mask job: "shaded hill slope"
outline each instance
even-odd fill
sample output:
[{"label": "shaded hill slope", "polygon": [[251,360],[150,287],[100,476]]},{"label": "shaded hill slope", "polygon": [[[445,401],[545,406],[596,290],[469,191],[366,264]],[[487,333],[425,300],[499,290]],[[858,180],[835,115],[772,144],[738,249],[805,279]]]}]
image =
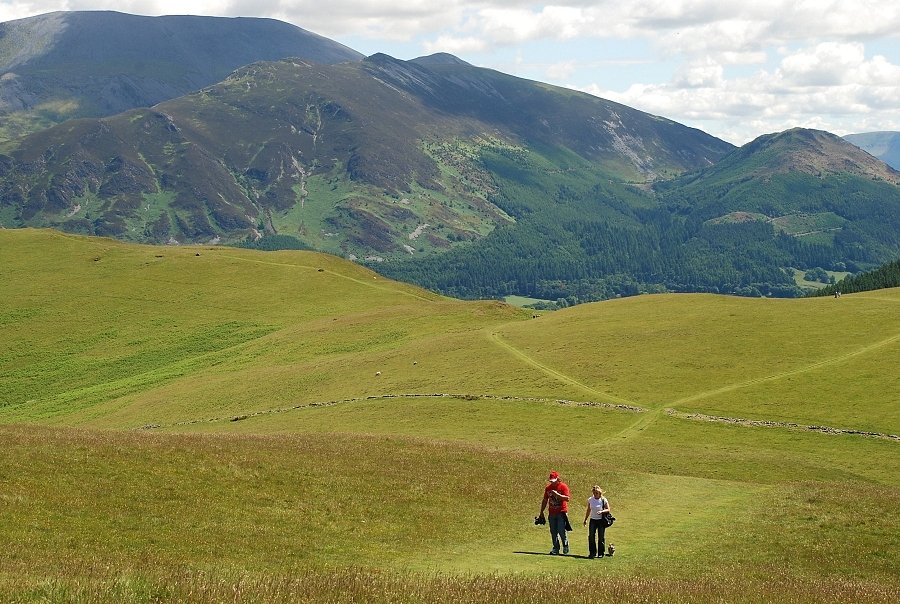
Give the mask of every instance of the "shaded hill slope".
[{"label": "shaded hill slope", "polygon": [[182,16],[148,17],[108,11],[77,11],[52,13],[0,24],[0,115],[3,119],[2,137],[9,138],[68,118],[111,115],[136,107],[146,107],[220,81],[236,68],[257,61],[296,57],[319,63],[331,63],[360,60],[362,55],[335,42],[292,25],[271,19]]},{"label": "shaded hill slope", "polygon": [[900,171],[900,132],[876,132],[844,135],[845,139],[880,159],[895,169]]}]

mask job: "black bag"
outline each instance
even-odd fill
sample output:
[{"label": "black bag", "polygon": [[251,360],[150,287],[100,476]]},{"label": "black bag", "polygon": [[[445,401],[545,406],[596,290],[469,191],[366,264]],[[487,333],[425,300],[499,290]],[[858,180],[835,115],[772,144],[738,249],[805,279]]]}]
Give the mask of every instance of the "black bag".
[{"label": "black bag", "polygon": [[611,526],[614,523],[615,519],[612,515],[607,513],[604,517],[603,519],[607,528]]},{"label": "black bag", "polygon": [[546,524],[546,520],[543,514],[539,516],[534,518],[534,524],[537,525],[544,525]]}]

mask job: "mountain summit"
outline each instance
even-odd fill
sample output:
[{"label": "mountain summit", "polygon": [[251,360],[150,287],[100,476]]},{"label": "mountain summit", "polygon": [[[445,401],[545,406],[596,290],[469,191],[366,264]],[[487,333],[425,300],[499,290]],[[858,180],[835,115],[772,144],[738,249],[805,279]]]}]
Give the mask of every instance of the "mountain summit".
[{"label": "mountain summit", "polygon": [[221,80],[238,67],[257,61],[294,57],[325,64],[360,60],[363,55],[338,43],[289,24],[271,19],[185,16],[146,17],[106,11],[56,12],[0,24],[0,118],[6,117],[6,138],[73,117],[108,116],[136,107],[151,106],[164,100],[177,97]]},{"label": "mountain summit", "polygon": [[842,138],[828,132],[810,129],[795,128],[783,132],[761,136],[739,149],[718,164],[716,171],[724,171],[735,165],[754,166],[753,171],[759,174],[768,174],[793,172],[821,176],[831,174],[849,174],[883,180],[900,185],[900,174],[882,161]]}]

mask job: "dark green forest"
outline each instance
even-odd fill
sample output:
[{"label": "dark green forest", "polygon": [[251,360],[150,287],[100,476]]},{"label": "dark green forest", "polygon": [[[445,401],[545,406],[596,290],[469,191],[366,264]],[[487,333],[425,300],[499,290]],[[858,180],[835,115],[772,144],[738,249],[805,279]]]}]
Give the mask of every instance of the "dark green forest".
[{"label": "dark green forest", "polygon": [[[900,190],[894,186],[846,176],[819,178],[799,173],[691,189],[689,178],[660,186],[654,193],[609,180],[586,181],[587,170],[572,170],[570,164],[541,157],[495,153],[483,156],[483,164],[493,175],[499,191],[492,201],[518,220],[515,225],[504,226],[478,242],[435,256],[383,263],[372,267],[388,276],[461,298],[495,298],[517,295],[556,301],[566,305],[657,291],[726,293],[747,296],[797,297],[806,294],[795,282],[791,268],[863,271],[893,257],[900,246]],[[737,210],[758,212],[767,216],[827,214],[843,226],[801,237],[762,219],[731,222],[717,218]]]}]

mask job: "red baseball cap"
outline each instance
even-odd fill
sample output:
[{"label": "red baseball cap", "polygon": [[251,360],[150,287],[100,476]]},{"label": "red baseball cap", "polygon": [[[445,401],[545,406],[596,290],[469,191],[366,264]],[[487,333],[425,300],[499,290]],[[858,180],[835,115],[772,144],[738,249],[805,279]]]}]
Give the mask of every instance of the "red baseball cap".
[{"label": "red baseball cap", "polygon": [[551,482],[556,481],[559,479],[559,475],[557,471],[551,471],[549,475],[549,479]]}]

